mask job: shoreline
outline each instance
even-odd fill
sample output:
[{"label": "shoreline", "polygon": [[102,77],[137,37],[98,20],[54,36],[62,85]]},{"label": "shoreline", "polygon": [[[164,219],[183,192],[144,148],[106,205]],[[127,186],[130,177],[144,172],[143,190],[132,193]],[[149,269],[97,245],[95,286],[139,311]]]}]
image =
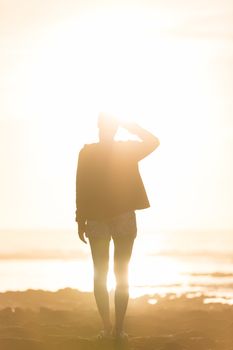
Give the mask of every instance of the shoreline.
[{"label": "shoreline", "polygon": [[[63,350],[74,350],[105,349],[103,344],[96,343],[93,338],[101,328],[99,316],[97,312],[93,293],[82,292],[70,288],[66,288],[55,292],[51,292],[39,290],[29,290],[22,292],[9,292],[0,293],[0,350],[19,350],[23,349],[38,350],[56,349]],[[232,330],[233,306],[220,304],[204,304],[202,296],[191,298],[187,296],[176,297],[172,294],[166,297],[148,296],[130,299],[125,321],[125,328],[130,337],[127,349],[137,350],[139,349],[148,350],[232,350],[233,338]],[[111,313],[114,317],[113,300],[113,292],[110,296]],[[109,350],[114,348],[111,342],[105,348]]]},{"label": "shoreline", "polygon": [[[93,291],[82,291],[77,288],[66,287],[54,290],[39,288],[30,288],[22,290],[6,290],[0,291],[0,310],[4,307],[10,307],[15,305],[23,308],[28,305],[35,309],[41,305],[52,306],[48,304],[55,302],[56,307],[60,308],[59,301],[60,296],[64,297],[62,302],[67,301],[64,305],[69,308],[69,304],[74,305],[80,297],[83,301],[86,299],[93,299],[94,303]],[[175,301],[182,299],[192,300],[201,304],[205,305],[209,304],[233,306],[233,298],[232,293],[222,292],[218,289],[210,291],[196,287],[198,286],[193,286],[193,290],[182,289],[182,286],[172,285],[170,286],[159,286],[147,288],[147,292],[141,293],[134,293],[130,294],[129,299],[130,301],[143,300],[149,304],[153,305],[163,303],[164,301],[168,302],[172,300]],[[114,297],[114,289],[109,291],[110,299]],[[43,302],[43,304],[39,303],[39,296]],[[9,300],[14,304],[8,305]],[[144,289],[144,287],[137,287],[140,291],[140,288]],[[229,287],[233,287],[231,283]]]}]

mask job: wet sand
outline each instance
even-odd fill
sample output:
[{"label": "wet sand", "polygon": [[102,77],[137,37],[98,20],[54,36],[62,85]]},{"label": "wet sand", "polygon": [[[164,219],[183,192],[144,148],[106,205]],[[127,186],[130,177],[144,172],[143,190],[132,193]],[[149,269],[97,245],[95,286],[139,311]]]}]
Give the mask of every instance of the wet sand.
[{"label": "wet sand", "polygon": [[[135,299],[130,299],[128,310],[125,322],[125,329],[129,335],[129,343],[120,343],[113,340],[105,341],[96,340],[96,336],[101,328],[101,325],[92,293],[84,293],[71,289],[66,289],[56,292],[38,291],[30,290],[23,292],[12,292],[0,293],[0,350],[69,350],[128,349],[135,350],[139,349],[150,350],[233,350],[233,306],[218,304],[203,304],[203,297],[189,298],[185,295],[175,299],[173,294],[163,298],[155,296],[157,304],[149,304],[148,299],[154,298],[146,296]],[[113,299],[111,295],[111,304]]]}]

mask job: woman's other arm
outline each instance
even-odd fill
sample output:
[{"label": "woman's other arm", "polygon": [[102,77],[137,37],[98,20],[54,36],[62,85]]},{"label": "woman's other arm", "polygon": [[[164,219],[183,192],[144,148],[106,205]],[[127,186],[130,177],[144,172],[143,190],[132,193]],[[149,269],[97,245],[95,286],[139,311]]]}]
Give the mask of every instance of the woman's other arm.
[{"label": "woman's other arm", "polygon": [[141,141],[142,142],[138,142],[139,145],[138,150],[138,154],[139,160],[142,159],[148,155],[156,149],[160,144],[160,142],[158,138],[150,132],[142,127],[135,123],[121,123],[120,126],[124,128],[129,132],[134,135],[138,136]]}]

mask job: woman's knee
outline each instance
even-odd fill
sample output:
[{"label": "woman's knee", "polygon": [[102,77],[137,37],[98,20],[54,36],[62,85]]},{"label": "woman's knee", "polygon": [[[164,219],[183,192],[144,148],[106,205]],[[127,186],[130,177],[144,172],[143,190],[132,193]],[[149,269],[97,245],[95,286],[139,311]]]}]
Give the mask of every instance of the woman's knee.
[{"label": "woman's knee", "polygon": [[123,289],[128,288],[129,283],[128,282],[128,269],[122,270],[115,269],[116,285],[118,288]]},{"label": "woman's knee", "polygon": [[107,279],[108,270],[108,266],[104,266],[106,267],[94,267],[94,279],[95,283],[104,284],[106,283]]},{"label": "woman's knee", "polygon": [[128,294],[129,289],[129,285],[128,280],[123,280],[125,281],[118,281],[116,284],[116,292],[119,294]]}]

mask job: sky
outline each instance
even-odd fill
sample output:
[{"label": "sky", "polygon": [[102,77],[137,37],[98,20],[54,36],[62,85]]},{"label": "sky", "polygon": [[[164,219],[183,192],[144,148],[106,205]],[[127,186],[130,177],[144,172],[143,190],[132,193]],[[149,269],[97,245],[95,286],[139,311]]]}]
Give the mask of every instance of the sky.
[{"label": "sky", "polygon": [[[97,133],[96,122],[98,112],[104,110],[135,121],[158,136],[161,144],[155,152],[139,164],[141,172],[152,207],[138,214],[139,225],[148,229],[233,229],[233,83],[233,4],[231,0],[149,1],[116,1],[0,0],[0,159],[1,163],[0,182],[0,229],[49,228],[75,228],[75,177],[78,152],[83,144],[95,141]],[[117,138],[132,137],[121,129]]]}]

